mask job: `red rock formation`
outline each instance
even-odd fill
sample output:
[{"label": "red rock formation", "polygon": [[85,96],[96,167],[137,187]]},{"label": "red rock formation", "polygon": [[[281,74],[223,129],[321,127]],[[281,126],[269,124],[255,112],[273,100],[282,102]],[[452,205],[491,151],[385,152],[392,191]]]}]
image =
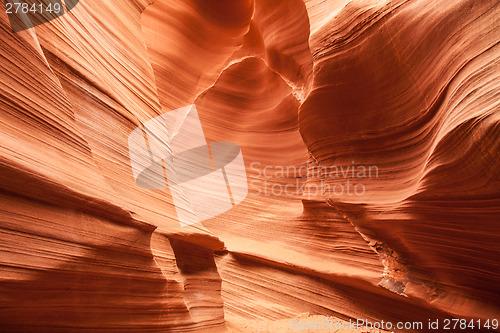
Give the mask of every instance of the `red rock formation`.
[{"label": "red rock formation", "polygon": [[[376,321],[422,322],[426,332],[428,320],[459,318],[481,320],[500,319],[499,173],[499,73],[500,7],[495,1],[326,1],[308,0],[157,1],[132,0],[99,2],[82,0],[67,14],[29,30],[13,32],[3,2],[0,9],[0,332],[183,332],[194,331],[221,332],[290,332],[290,318],[339,320],[363,318]],[[136,186],[131,169],[127,140],[132,131],[154,117],[189,104],[196,104],[206,140],[238,143],[244,156],[249,193],[243,202],[227,212],[196,225],[180,229],[170,190],[146,190]]]}]

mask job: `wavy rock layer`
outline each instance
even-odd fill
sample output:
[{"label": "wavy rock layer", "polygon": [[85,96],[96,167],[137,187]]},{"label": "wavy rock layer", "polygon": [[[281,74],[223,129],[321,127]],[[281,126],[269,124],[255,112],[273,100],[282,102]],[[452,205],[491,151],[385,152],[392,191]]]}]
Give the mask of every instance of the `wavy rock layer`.
[{"label": "wavy rock layer", "polygon": [[[498,220],[499,213],[498,152],[499,143],[498,118],[499,71],[498,24],[492,24],[499,12],[499,7],[487,2],[480,4],[443,2],[439,10],[423,6],[424,2],[415,2],[410,4],[362,6],[353,3],[310,38],[315,58],[315,71],[313,89],[299,112],[301,132],[309,149],[320,165],[349,165],[352,160],[361,165],[377,165],[379,177],[365,181],[366,194],[362,196],[330,195],[328,200],[343,213],[362,234],[391,249],[393,255],[407,271],[404,277],[394,277],[405,285],[406,294],[431,300],[435,306],[457,314],[492,316],[499,311],[484,304],[497,298],[499,273]],[[357,173],[354,178],[349,175],[346,180],[359,181]]]},{"label": "wavy rock layer", "polygon": [[[0,234],[0,327],[5,332],[90,332],[289,331],[289,319],[316,315],[335,320],[367,318],[373,321],[411,322],[445,318],[500,319],[499,213],[499,65],[500,7],[495,1],[370,1],[232,0],[146,1],[132,0],[99,2],[83,0],[69,13],[34,29],[13,33],[2,3],[0,7]],[[247,172],[249,195],[240,205],[199,225],[180,229],[170,190],[145,190],[136,186],[130,166],[127,138],[134,129],[160,114],[195,103],[207,141],[229,141],[240,145]]]}]

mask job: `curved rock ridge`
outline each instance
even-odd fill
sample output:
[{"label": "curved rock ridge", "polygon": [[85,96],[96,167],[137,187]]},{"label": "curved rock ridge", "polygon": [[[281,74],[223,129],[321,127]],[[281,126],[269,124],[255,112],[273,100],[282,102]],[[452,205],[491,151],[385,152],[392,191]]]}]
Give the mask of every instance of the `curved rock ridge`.
[{"label": "curved rock ridge", "polygon": [[[340,183],[363,184],[363,195],[342,193],[334,188],[325,195],[332,206],[339,210],[373,245],[384,259],[389,281],[382,282],[406,294],[431,301],[434,306],[455,314],[488,318],[499,314],[497,309],[499,267],[495,259],[499,256],[498,237],[499,190],[498,175],[498,129],[499,27],[496,21],[500,9],[496,3],[440,2],[431,7],[423,1],[368,5],[351,2],[337,16],[311,36],[311,46],[315,59],[313,89],[299,110],[299,124],[304,141],[320,166],[327,171],[321,176],[326,185]],[[335,168],[346,169],[345,177],[335,177]],[[364,171],[375,166],[372,175]]]},{"label": "curved rock ridge", "polygon": [[[82,0],[69,12],[35,28],[14,32],[2,2],[0,13],[0,332],[294,332],[291,322],[322,320],[346,323],[360,318],[372,321],[423,322],[423,327],[396,331],[433,331],[426,323],[443,319],[500,320],[500,245],[499,127],[500,93],[500,5],[494,1],[256,0],[113,0],[101,2]],[[132,172],[128,139],[133,131],[146,133],[145,123],[171,111],[195,104],[206,143],[229,142],[239,145],[247,174],[228,169],[226,176],[249,187],[244,201],[216,217],[182,228],[178,211],[192,209],[187,195],[174,203],[172,189],[145,189],[138,186]],[[179,145],[192,146],[196,132],[192,129],[177,138]],[[166,158],[161,162],[165,173],[175,165]],[[173,151],[164,137],[154,137],[169,151]],[[481,331],[500,331],[492,322]],[[215,189],[199,195],[223,196]],[[374,331],[361,326],[345,332]],[[460,332],[478,331],[478,326]]]}]

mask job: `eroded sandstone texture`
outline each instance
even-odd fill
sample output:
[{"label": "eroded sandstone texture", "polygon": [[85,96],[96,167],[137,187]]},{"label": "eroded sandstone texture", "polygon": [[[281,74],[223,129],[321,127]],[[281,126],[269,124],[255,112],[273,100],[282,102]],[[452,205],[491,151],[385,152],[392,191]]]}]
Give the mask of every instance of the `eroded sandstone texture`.
[{"label": "eroded sandstone texture", "polygon": [[[500,319],[500,154],[500,3],[493,0],[430,1],[312,0],[81,0],[70,12],[35,28],[14,33],[2,1],[0,15],[0,332],[258,332],[289,331],[288,321],[305,313],[343,319],[366,318],[375,321],[423,321],[425,332],[428,320],[451,318],[482,320]],[[133,130],[153,117],[195,103],[207,140],[239,144],[245,161],[249,194],[239,206],[202,223],[180,229],[170,191],[138,188],[132,175],[127,139]]]}]

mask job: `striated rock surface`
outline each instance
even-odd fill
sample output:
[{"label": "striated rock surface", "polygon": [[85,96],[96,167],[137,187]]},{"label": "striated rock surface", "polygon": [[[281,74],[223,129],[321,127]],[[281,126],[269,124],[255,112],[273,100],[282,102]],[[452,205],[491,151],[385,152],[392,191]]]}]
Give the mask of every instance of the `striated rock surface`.
[{"label": "striated rock surface", "polygon": [[[491,323],[481,331],[499,331],[491,319],[500,320],[500,180],[500,6],[496,1],[246,0],[144,0],[100,1],[80,0],[69,13],[31,29],[14,33],[4,3],[0,3],[0,332],[291,332],[291,320],[345,322],[358,319],[392,322],[423,322],[423,327],[392,328],[393,331],[429,331],[428,320],[463,319],[477,323],[461,331],[479,331],[477,321]],[[189,202],[175,208],[170,189],[143,189],[134,182],[127,140],[132,131],[155,117],[190,104],[195,104],[207,142],[231,142],[240,145],[247,174],[228,174],[249,186],[246,200],[221,215],[181,229],[175,209],[190,210]],[[214,190],[199,194],[215,197],[221,194]],[[371,331],[362,327],[345,332]],[[190,143],[189,134],[178,139]]]}]

